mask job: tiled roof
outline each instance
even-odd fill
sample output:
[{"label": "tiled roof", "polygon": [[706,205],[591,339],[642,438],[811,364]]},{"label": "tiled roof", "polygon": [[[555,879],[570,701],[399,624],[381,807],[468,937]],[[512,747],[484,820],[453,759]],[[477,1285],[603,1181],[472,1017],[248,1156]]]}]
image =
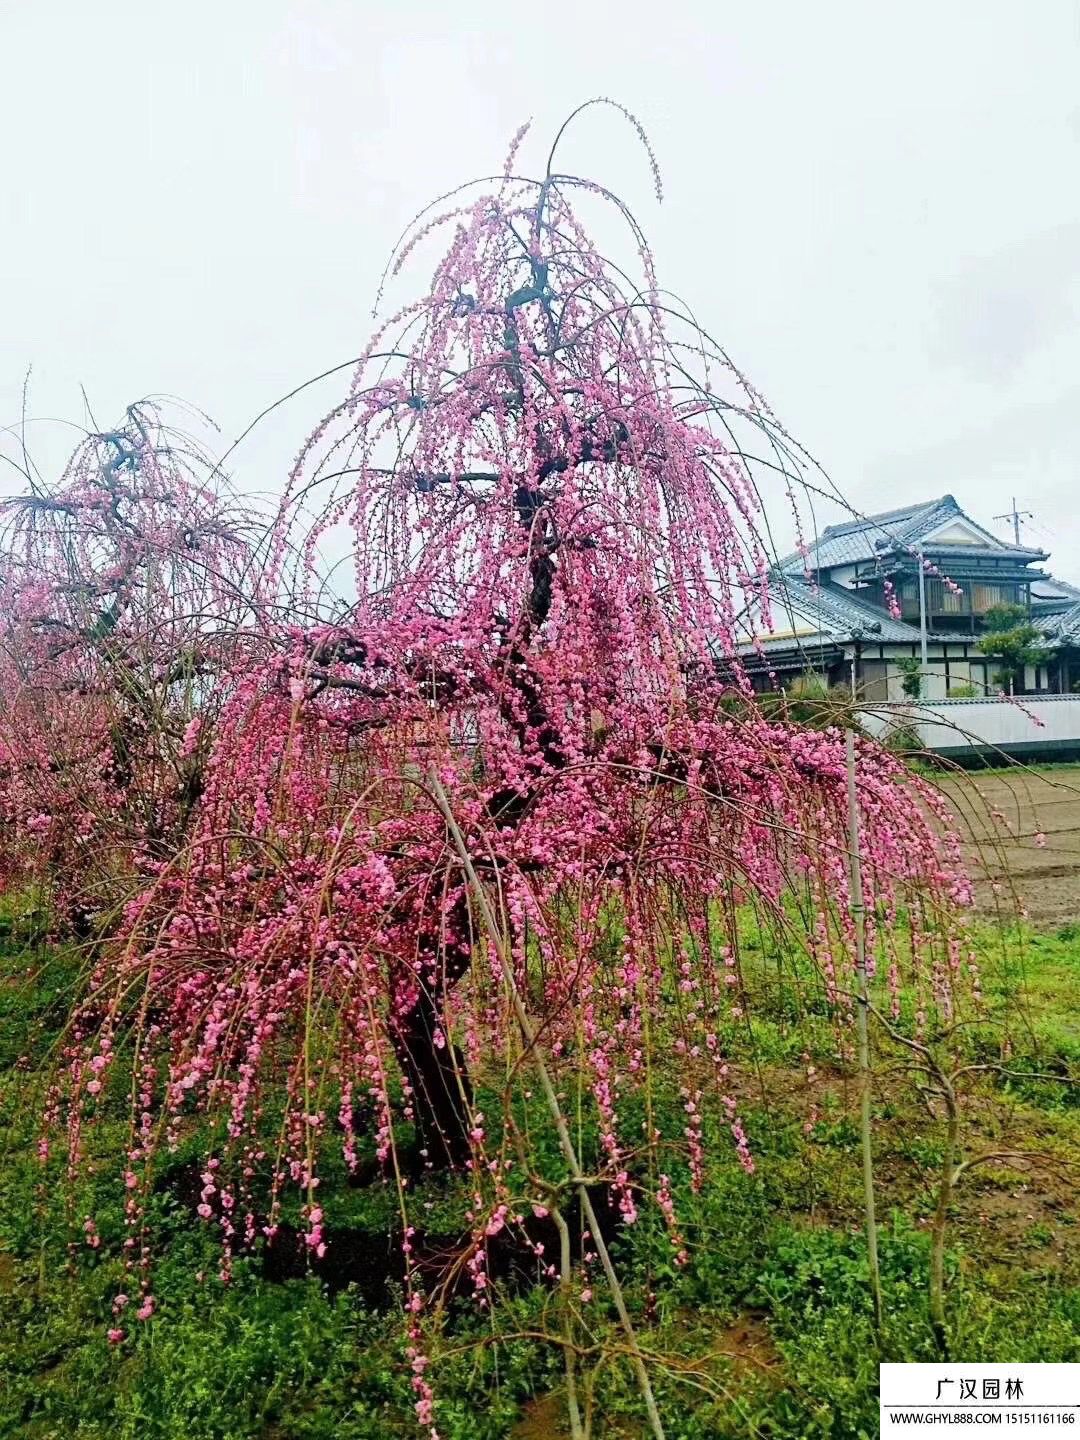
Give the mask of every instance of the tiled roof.
[{"label": "tiled roof", "polygon": [[848,635],[857,627],[865,630],[871,625],[880,625],[880,638],[905,641],[918,634],[918,630],[839,586],[826,581],[816,584],[809,583],[802,577],[787,575],[772,588],[773,618],[777,628],[782,628],[780,618],[786,612],[785,593],[790,597],[791,604],[799,613],[821,617],[829,634]]},{"label": "tiled roof", "polygon": [[1055,595],[1040,595],[1038,582],[1033,586],[1032,595],[1033,606],[1057,609],[1065,608],[1080,599],[1080,588],[1053,576],[1047,576],[1045,583],[1062,593]]},{"label": "tiled roof", "polygon": [[1080,644],[1080,602],[1074,602],[1071,606],[1060,613],[1051,615],[1035,616],[1036,623],[1050,645],[1054,646],[1075,645]]},{"label": "tiled roof", "polygon": [[[946,496],[826,527],[810,546],[805,557],[796,551],[779,561],[779,568],[786,572],[821,571],[838,566],[874,560],[884,553],[908,550],[953,517],[961,517],[970,524],[975,524],[964,513],[952,495]],[[1003,544],[993,545],[994,538],[987,533],[987,548],[941,545],[942,552],[999,554],[1003,551],[1030,558],[1044,558],[1044,552]]]}]

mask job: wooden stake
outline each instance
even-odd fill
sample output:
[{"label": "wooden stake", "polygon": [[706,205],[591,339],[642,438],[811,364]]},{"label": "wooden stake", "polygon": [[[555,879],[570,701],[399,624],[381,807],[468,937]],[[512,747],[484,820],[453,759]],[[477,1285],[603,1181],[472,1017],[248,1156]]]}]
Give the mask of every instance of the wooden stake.
[{"label": "wooden stake", "polygon": [[[581,1207],[593,1239],[627,1342],[627,1346],[646,1408],[654,1440],[665,1440],[664,1429],[632,1321],[591,1201],[578,1156],[552,1080],[517,986],[507,940],[496,920],[438,776],[433,769],[427,778],[431,791],[446,822],[450,835],[476,899],[483,923],[498,957],[522,1036],[536,1066],[546,1101],[554,1122],[560,1148],[579,1196]],[[572,1371],[568,1367],[568,1389],[577,1405],[571,1379]]]}]

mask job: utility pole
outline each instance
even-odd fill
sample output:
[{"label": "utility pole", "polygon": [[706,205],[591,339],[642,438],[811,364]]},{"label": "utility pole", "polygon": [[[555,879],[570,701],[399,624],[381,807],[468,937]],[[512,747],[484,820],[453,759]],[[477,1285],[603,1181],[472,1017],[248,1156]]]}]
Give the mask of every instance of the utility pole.
[{"label": "utility pole", "polygon": [[916,546],[914,552],[918,561],[919,597],[920,631],[921,667],[925,678],[925,673],[928,667],[928,647],[926,601],[925,566],[925,558],[921,547]]},{"label": "utility pole", "polygon": [[1012,506],[1011,511],[1001,515],[994,516],[994,520],[1008,520],[1012,522],[1015,546],[1020,547],[1020,523],[1023,518],[1034,518],[1033,512],[1018,512],[1016,499],[1014,495],[1011,502]]}]

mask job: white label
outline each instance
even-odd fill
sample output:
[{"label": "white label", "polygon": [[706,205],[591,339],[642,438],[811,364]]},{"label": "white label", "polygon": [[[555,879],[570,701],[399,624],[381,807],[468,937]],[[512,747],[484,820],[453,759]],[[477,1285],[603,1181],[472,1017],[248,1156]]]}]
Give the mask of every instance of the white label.
[{"label": "white label", "polygon": [[1080,1363],[1016,1364],[937,1363],[880,1364],[880,1436],[899,1436],[905,1433],[931,1440],[955,1436],[970,1425],[1002,1434],[1034,1433],[1080,1436]]}]

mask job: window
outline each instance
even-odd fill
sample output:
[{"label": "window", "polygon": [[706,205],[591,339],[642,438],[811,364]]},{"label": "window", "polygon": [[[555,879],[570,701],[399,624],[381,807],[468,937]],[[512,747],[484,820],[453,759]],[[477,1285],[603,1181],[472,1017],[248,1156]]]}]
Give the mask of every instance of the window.
[{"label": "window", "polygon": [[975,582],[972,587],[972,607],[975,614],[982,614],[993,606],[1001,604],[1011,604],[1018,603],[1018,586],[1009,584]]}]

